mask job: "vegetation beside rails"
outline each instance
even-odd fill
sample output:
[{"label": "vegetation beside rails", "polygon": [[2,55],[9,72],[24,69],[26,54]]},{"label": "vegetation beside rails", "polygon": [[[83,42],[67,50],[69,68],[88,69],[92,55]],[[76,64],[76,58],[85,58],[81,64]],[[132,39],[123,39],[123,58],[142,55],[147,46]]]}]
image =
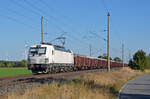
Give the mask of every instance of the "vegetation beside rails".
[{"label": "vegetation beside rails", "polygon": [[0,60],[0,68],[2,68],[9,67],[7,68],[16,67],[27,67],[27,61],[26,60],[18,61],[10,61]]},{"label": "vegetation beside rails", "polygon": [[129,68],[124,68],[124,69],[108,72],[97,73],[93,74],[94,73],[89,73],[83,76],[70,81],[66,81],[66,80],[58,82],[54,82],[30,89],[27,89],[24,93],[16,92],[18,91],[8,94],[8,99],[116,99],[120,89],[126,82],[134,77],[145,74],[145,73],[149,73],[149,71],[142,72],[137,70],[132,70]]},{"label": "vegetation beside rails", "polygon": [[22,75],[31,74],[33,73],[26,68],[24,67],[20,67],[18,68],[0,68],[0,77],[4,77],[17,76]]},{"label": "vegetation beside rails", "polygon": [[150,54],[146,55],[146,51],[145,53],[143,50],[139,50],[134,54],[132,59],[130,59],[129,64],[129,65],[132,69],[139,70],[143,71],[147,69],[150,69]]}]

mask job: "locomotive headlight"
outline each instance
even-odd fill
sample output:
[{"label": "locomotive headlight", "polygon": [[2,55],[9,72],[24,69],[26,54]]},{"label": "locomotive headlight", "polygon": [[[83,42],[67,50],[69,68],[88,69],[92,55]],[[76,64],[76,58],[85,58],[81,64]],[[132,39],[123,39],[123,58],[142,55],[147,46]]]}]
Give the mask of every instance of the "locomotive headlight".
[{"label": "locomotive headlight", "polygon": [[49,61],[49,59],[47,58],[45,58],[45,63],[48,63]]}]

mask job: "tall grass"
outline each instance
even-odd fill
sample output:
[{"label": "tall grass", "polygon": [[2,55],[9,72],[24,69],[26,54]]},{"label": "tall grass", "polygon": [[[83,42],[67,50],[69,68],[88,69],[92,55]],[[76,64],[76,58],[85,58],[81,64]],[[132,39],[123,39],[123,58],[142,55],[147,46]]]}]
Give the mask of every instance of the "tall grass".
[{"label": "tall grass", "polygon": [[128,68],[126,68],[116,71],[108,72],[93,74],[87,74],[84,76],[70,81],[64,82],[55,82],[47,84],[45,84],[39,87],[34,87],[36,88],[26,90],[24,93],[16,92],[11,93],[8,95],[8,99],[116,99],[118,93],[122,85],[130,79],[138,75],[142,75],[143,73],[139,71],[135,71]]}]

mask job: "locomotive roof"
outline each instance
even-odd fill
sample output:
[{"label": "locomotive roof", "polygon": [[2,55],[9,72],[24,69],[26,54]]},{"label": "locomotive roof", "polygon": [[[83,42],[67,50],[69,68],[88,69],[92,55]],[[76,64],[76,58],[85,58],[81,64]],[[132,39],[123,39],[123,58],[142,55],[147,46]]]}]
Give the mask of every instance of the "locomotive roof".
[{"label": "locomotive roof", "polygon": [[34,45],[30,46],[32,47],[42,47],[53,46],[55,50],[59,50],[60,51],[72,53],[72,51],[68,49],[65,48],[65,47],[58,45],[54,45],[50,43],[43,43]]},{"label": "locomotive roof", "polygon": [[64,48],[64,46],[56,45],[55,45],[51,43],[50,43],[42,42],[44,43],[40,43],[46,45],[52,45],[56,47],[63,48]]},{"label": "locomotive roof", "polygon": [[55,45],[50,43],[46,43],[44,42],[40,44],[31,45],[33,46],[42,45],[49,45],[59,48],[66,48],[64,47],[59,45]]}]

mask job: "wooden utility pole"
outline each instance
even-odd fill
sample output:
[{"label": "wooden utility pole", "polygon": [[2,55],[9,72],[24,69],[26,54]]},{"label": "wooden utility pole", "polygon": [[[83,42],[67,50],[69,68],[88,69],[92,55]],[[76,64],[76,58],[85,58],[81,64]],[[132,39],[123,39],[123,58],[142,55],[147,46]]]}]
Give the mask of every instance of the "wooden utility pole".
[{"label": "wooden utility pole", "polygon": [[43,15],[41,18],[41,43],[43,43],[44,42],[43,37],[44,33],[43,32]]},{"label": "wooden utility pole", "polygon": [[124,69],[124,44],[122,44],[122,63]]},{"label": "wooden utility pole", "polygon": [[90,52],[90,56],[92,56],[92,48],[90,44],[89,46]]},{"label": "wooden utility pole", "polygon": [[108,32],[107,39],[107,59],[108,71],[110,71],[110,34],[109,36],[110,30],[110,15],[109,11],[107,15],[108,17],[108,24],[107,29],[108,27],[107,32]]}]

